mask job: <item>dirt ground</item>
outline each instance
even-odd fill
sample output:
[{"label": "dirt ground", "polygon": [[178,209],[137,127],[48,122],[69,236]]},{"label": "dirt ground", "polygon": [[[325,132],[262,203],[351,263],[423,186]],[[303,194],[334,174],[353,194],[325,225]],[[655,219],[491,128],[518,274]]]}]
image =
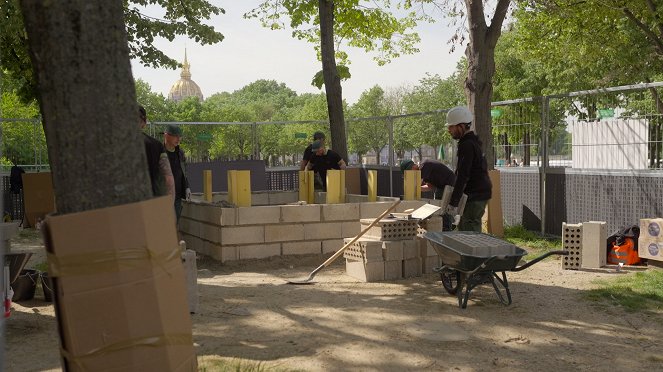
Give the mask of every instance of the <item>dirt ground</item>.
[{"label": "dirt ground", "polygon": [[[317,274],[314,285],[287,285],[285,279],[305,277],[325,259],[317,255],[242,262],[222,265],[205,257],[198,260],[200,311],[192,316],[194,340],[200,365],[207,365],[219,358],[249,360],[260,364],[263,369],[322,371],[396,371],[419,370],[461,371],[590,370],[594,371],[663,370],[663,312],[630,313],[622,308],[589,301],[582,295],[595,285],[594,280],[631,274],[610,269],[594,271],[561,270],[558,260],[546,260],[520,272],[507,273],[514,303],[507,307],[500,304],[491,286],[482,286],[473,291],[467,309],[459,309],[456,298],[447,294],[440,285],[439,277],[433,274],[393,282],[363,283],[345,275],[342,259]],[[59,346],[53,305],[43,301],[39,289],[35,299],[15,304],[6,323],[5,371],[60,370]],[[37,233],[12,241],[12,252],[29,251],[36,253],[27,266],[33,266],[44,260],[43,248]]]}]

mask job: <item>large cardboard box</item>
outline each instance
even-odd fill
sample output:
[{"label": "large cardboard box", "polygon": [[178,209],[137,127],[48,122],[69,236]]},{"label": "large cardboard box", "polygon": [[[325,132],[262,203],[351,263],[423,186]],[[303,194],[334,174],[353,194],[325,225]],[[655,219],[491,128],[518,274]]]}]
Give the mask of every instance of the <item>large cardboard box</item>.
[{"label": "large cardboard box", "polygon": [[98,370],[111,371],[195,371],[197,367],[192,338],[192,328],[187,301],[186,284],[176,233],[172,202],[168,196],[136,203],[47,218],[44,228],[45,243],[49,258],[49,273],[53,279],[55,294],[55,307],[58,323],[64,369],[68,371]]},{"label": "large cardboard box", "polygon": [[55,211],[55,201],[51,173],[49,172],[41,173],[26,173],[22,174],[22,179],[24,190],[24,206],[25,210],[24,214],[27,226],[35,227],[38,218],[43,220],[46,215]]},{"label": "large cardboard box", "polygon": [[639,257],[654,260],[663,261],[663,218],[649,218],[640,220],[640,233],[638,241],[638,253]]}]

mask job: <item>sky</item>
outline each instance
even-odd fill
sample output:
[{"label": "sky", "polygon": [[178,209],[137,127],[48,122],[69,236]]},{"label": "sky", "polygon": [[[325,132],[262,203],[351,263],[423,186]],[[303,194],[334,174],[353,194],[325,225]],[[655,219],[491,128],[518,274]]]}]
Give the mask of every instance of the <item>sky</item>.
[{"label": "sky", "polygon": [[[315,73],[321,70],[321,63],[317,60],[313,44],[291,38],[291,30],[270,30],[262,27],[258,19],[245,19],[241,16],[255,7],[262,1],[256,0],[210,0],[213,4],[225,9],[226,13],[214,17],[206,22],[224,35],[225,39],[220,43],[203,46],[181,36],[171,42],[164,39],[156,39],[154,44],[172,58],[183,62],[185,47],[193,80],[199,85],[205,97],[221,92],[232,92],[260,79],[276,80],[299,93],[318,93],[322,91],[310,84]],[[371,55],[360,49],[343,47],[349,53],[351,78],[342,82],[343,97],[350,104],[355,103],[363,92],[376,85],[386,89],[404,86],[416,86],[426,73],[437,74],[444,78],[452,74],[465,49],[459,46],[452,54],[448,41],[453,33],[448,20],[438,15],[437,23],[421,25],[416,29],[422,39],[418,46],[420,53],[402,56],[383,66],[378,66]],[[164,68],[156,69],[143,66],[136,60],[132,60],[133,77],[146,81],[154,92],[167,96],[171,86],[180,78],[181,69],[173,70]],[[152,9],[147,9],[147,13],[152,16],[160,16]]]}]

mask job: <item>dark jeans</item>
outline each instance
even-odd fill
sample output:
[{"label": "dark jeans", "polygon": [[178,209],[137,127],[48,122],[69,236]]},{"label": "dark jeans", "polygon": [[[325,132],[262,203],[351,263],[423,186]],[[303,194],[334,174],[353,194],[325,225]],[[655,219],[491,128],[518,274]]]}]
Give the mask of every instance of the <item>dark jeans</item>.
[{"label": "dark jeans", "polygon": [[175,212],[176,216],[176,224],[177,226],[181,215],[182,209],[182,199],[178,197],[176,197],[174,203]]},{"label": "dark jeans", "polygon": [[488,200],[477,200],[475,201],[468,201],[465,206],[458,228],[459,231],[469,231],[482,232],[482,217],[485,211]]}]

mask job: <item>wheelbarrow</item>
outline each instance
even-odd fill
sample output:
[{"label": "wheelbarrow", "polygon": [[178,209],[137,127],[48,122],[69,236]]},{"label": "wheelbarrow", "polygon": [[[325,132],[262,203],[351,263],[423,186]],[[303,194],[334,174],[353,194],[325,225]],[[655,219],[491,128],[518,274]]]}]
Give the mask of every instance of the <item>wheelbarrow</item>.
[{"label": "wheelbarrow", "polygon": [[423,235],[432,245],[439,257],[443,266],[434,268],[433,271],[440,274],[443,287],[449,294],[457,296],[459,308],[466,308],[471,291],[476,287],[483,284],[492,284],[495,291],[501,303],[508,307],[512,302],[506,271],[521,271],[552,255],[568,255],[568,251],[554,251],[548,252],[520,266],[518,264],[527,251],[508,242],[490,235],[476,232],[452,231],[448,232],[427,232]]}]

